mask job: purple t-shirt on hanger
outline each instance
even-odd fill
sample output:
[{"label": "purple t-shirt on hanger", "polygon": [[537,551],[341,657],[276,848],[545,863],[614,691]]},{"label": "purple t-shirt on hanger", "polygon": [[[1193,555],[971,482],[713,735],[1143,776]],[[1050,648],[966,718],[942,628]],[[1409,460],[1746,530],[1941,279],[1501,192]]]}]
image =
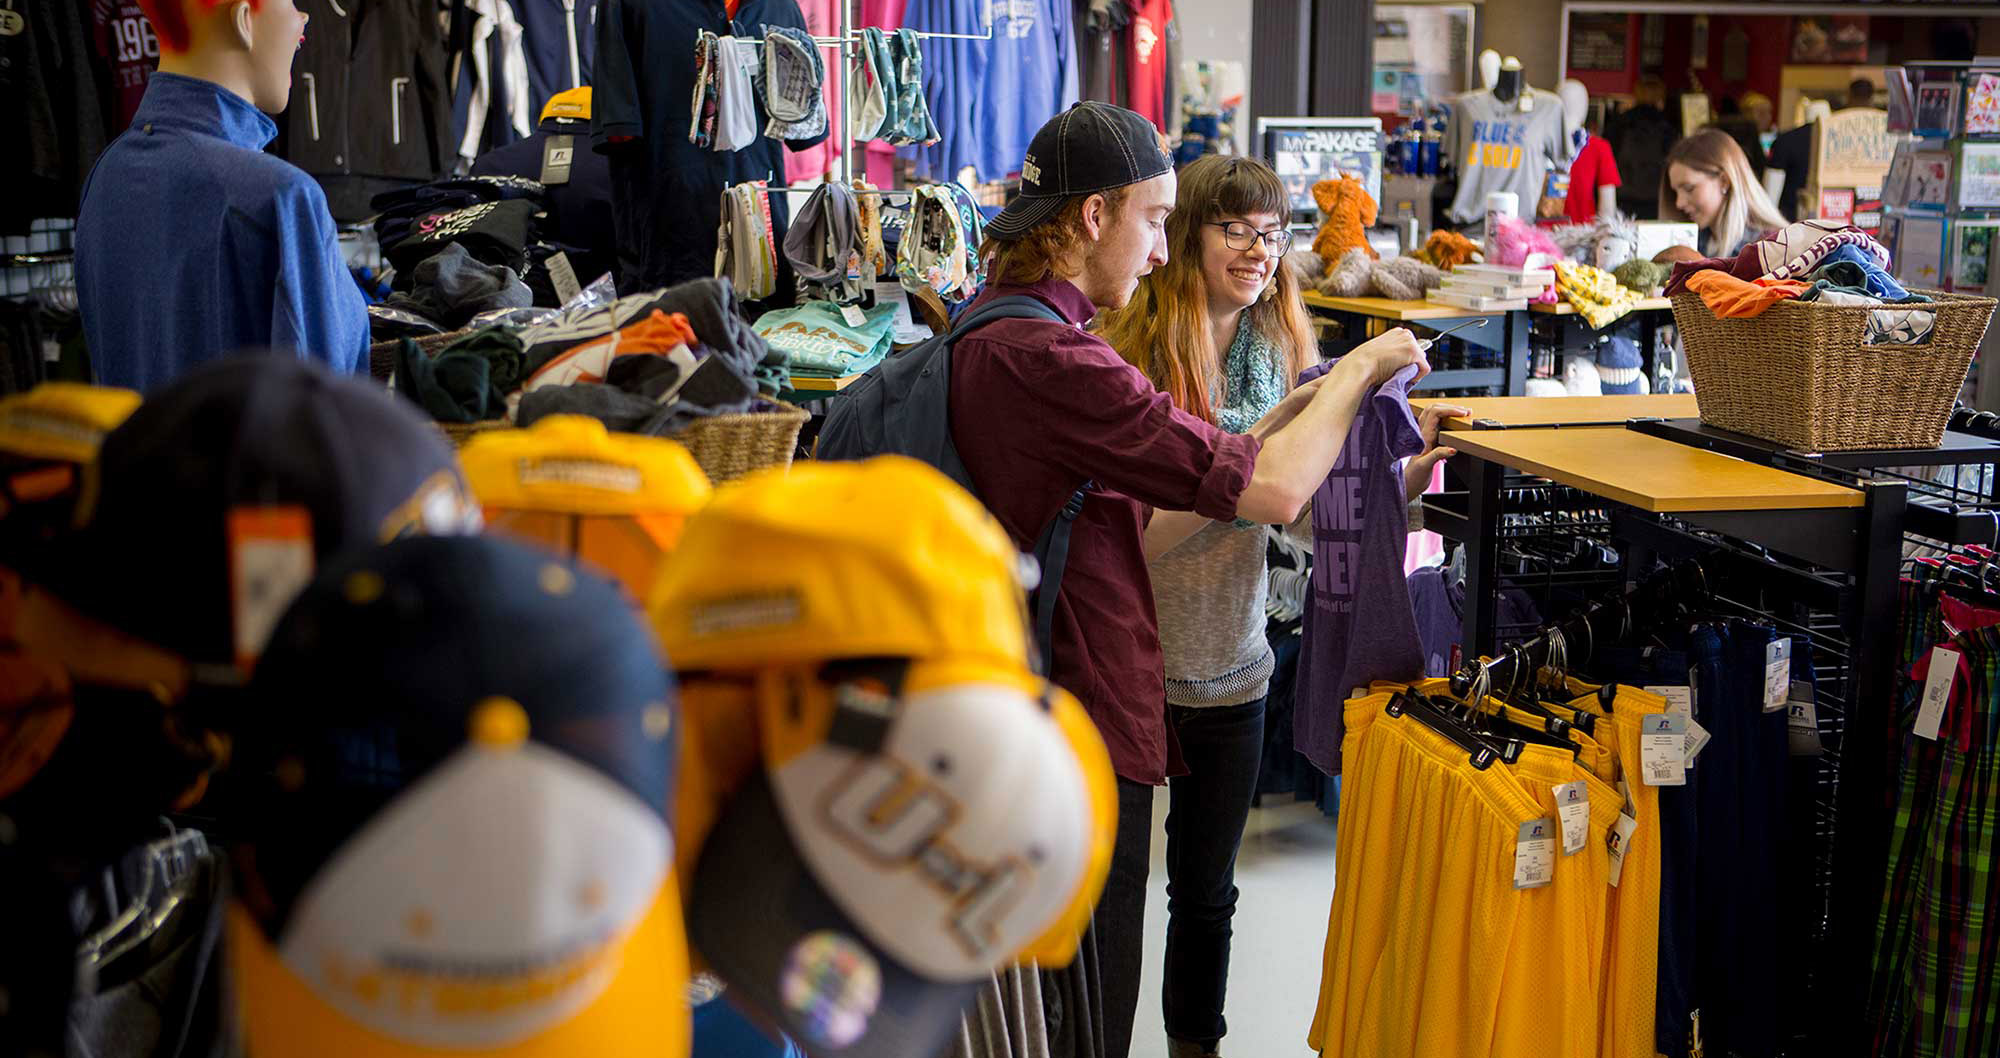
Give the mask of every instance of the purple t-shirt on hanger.
[{"label": "purple t-shirt on hanger", "polygon": [[[1377,680],[1413,680],[1423,675],[1425,664],[1402,566],[1407,525],[1404,485],[1397,461],[1423,451],[1422,435],[1408,405],[1407,392],[1418,370],[1410,365],[1377,388],[1363,400],[1339,459],[1314,496],[1312,510],[1314,545],[1310,598],[1304,617],[1302,646],[1298,664],[1294,731],[1297,750],[1328,776],[1340,774],[1344,705],[1352,689]],[[1304,372],[1301,384],[1328,371],[1330,362]]]}]

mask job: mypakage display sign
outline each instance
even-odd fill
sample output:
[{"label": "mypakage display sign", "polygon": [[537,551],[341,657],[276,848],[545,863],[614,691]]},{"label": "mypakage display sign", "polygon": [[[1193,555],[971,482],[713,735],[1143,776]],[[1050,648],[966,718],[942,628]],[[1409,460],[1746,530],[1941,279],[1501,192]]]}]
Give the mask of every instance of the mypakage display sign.
[{"label": "mypakage display sign", "polygon": [[1362,181],[1373,200],[1380,203],[1383,146],[1380,118],[1262,117],[1258,119],[1258,141],[1264,159],[1271,164],[1286,186],[1295,211],[1313,211],[1318,208],[1311,194],[1314,183],[1341,173]]}]

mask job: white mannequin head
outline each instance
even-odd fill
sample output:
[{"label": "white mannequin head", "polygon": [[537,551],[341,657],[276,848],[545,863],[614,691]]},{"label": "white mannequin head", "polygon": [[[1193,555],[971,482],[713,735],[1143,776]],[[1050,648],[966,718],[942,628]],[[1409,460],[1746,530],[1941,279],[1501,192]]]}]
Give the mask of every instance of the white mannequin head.
[{"label": "white mannequin head", "polygon": [[293,0],[139,0],[161,43],[160,71],[215,82],[270,115],[284,111],[289,99],[292,61],[303,39],[307,16],[298,11]]},{"label": "white mannequin head", "polygon": [[1562,104],[1566,132],[1572,134],[1583,127],[1589,103],[1588,91],[1582,83],[1574,79],[1566,79],[1559,83],[1557,92]]},{"label": "white mannequin head", "polygon": [[1497,82],[1502,60],[1498,52],[1489,48],[1481,51],[1477,59],[1477,65],[1483,89],[1490,91]]}]

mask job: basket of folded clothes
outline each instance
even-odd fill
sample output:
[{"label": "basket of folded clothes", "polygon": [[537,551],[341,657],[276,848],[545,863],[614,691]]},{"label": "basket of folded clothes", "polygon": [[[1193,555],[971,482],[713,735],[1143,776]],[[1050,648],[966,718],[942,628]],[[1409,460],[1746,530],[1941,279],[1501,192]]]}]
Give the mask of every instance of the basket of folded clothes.
[{"label": "basket of folded clothes", "polygon": [[1805,221],[1745,247],[1735,259],[1714,259],[1677,265],[1667,288],[1705,423],[1803,450],[1818,451],[1936,447],[1941,442],[1955,401],[1997,303],[1992,298],[1905,289],[1889,274],[1887,251],[1859,230],[1826,221]]},{"label": "basket of folded clothes", "polygon": [[619,298],[587,299],[523,325],[504,321],[451,335],[399,339],[392,354],[395,391],[426,410],[452,440],[462,443],[482,431],[529,425],[549,415],[577,414],[595,418],[611,430],[672,438],[686,445],[713,480],[726,480],[763,467],[789,464],[807,413],[774,399],[785,383],[784,354],[767,346],[737,312],[733,291],[726,280],[709,279]]}]

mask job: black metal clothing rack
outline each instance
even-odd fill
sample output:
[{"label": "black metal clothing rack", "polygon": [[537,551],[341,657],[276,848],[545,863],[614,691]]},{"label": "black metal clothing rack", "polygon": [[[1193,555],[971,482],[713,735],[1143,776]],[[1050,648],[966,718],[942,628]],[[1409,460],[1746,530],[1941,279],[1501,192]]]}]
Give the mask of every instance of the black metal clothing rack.
[{"label": "black metal clothing rack", "polygon": [[[1869,956],[1889,829],[1880,792],[1888,780],[1888,714],[1896,660],[1897,582],[1905,555],[1918,548],[1992,548],[2000,509],[2000,416],[1977,422],[1967,415],[1962,425],[1987,427],[1983,432],[1955,431],[1936,449],[1809,454],[1687,420],[1634,420],[1627,429],[1860,490],[1865,500],[1860,508],[1652,513],[1593,496],[1605,517],[1590,528],[1622,556],[1621,591],[1609,592],[1502,652],[1494,618],[1514,523],[1548,499],[1540,480],[1485,459],[1459,457],[1452,468],[1459,489],[1426,496],[1425,525],[1465,545],[1467,574],[1463,645],[1467,658],[1493,657],[1484,674],[1493,686],[1509,686],[1519,665],[1538,667],[1549,659],[1550,629],[1558,631],[1573,657],[1630,624],[1625,619],[1665,589],[1685,590],[1687,570],[1700,569],[1708,597],[1791,634],[1809,634],[1823,674],[1820,711],[1827,753],[1815,762],[1811,818],[1815,891],[1804,1007],[1819,1015],[1796,1029],[1796,1053],[1845,1053],[1865,1033],[1858,1021],[1868,992]],[[1453,690],[1466,691],[1480,674],[1475,663],[1454,674]],[[1663,561],[1683,572],[1639,582]]]}]

